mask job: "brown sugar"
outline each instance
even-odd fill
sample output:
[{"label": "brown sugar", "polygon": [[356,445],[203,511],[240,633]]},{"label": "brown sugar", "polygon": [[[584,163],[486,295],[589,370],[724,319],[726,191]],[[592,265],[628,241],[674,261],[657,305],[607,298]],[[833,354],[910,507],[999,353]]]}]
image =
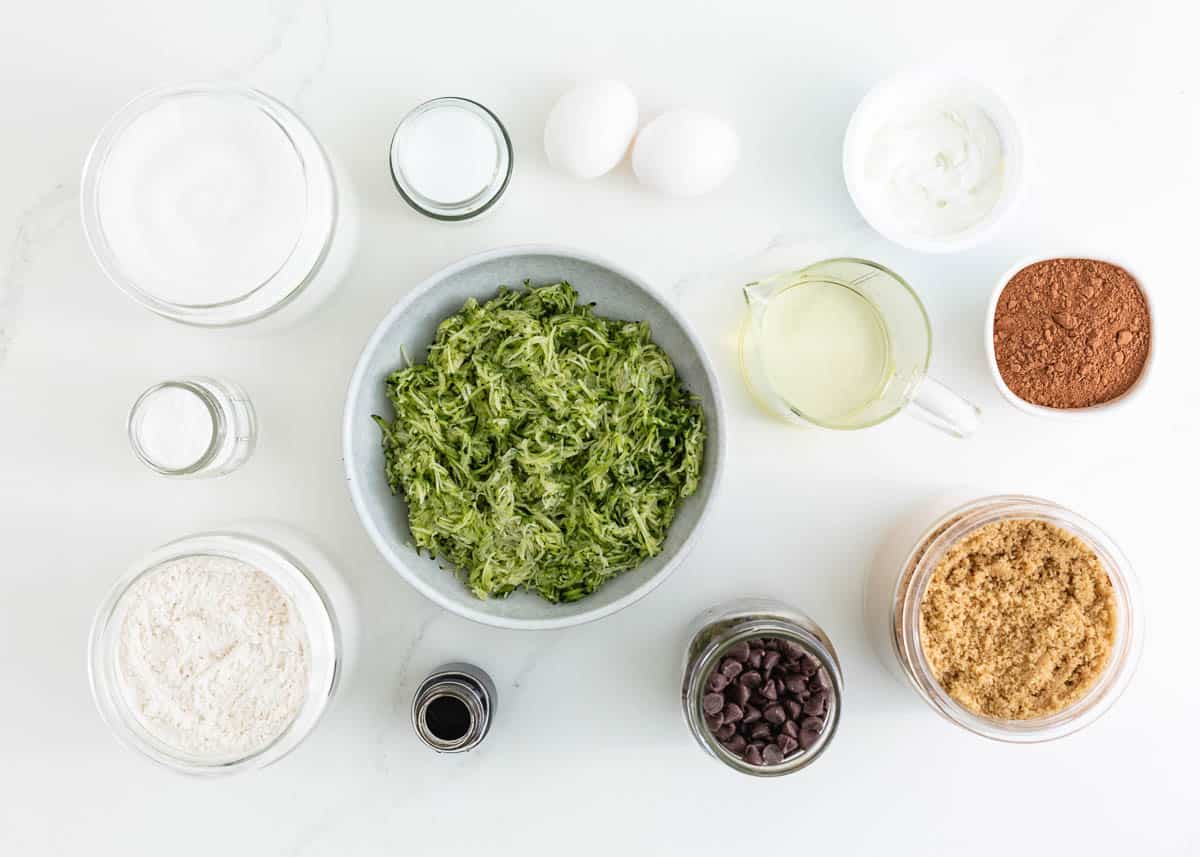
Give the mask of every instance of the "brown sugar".
[{"label": "brown sugar", "polygon": [[999,297],[994,315],[993,342],[996,362],[1004,382],[1013,393],[1031,403],[1053,408],[1083,408],[1109,401],[1125,393],[1139,378],[1151,350],[1150,314],[1144,294],[1133,277],[1121,267],[1097,260],[1063,258],[1039,262],[1025,267],[1010,279]]},{"label": "brown sugar", "polygon": [[950,548],[934,570],[920,607],[920,637],[922,649],[935,678],[952,698],[974,713],[1003,720],[1026,720],[1054,714],[1081,698],[1103,672],[1113,649],[1117,624],[1116,604],[1111,581],[1093,550],[1062,528],[1038,520],[1018,519],[991,523],[974,530]]}]

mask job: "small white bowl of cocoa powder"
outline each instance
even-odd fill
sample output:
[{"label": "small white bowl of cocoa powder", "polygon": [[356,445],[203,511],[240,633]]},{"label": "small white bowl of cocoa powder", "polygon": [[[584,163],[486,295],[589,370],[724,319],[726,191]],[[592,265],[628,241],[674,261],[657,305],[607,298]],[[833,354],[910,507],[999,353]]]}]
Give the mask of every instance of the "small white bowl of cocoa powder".
[{"label": "small white bowl of cocoa powder", "polygon": [[985,323],[988,363],[994,382],[1004,397],[1015,407],[1033,415],[1058,419],[1093,417],[1126,406],[1144,391],[1153,355],[1151,305],[1143,283],[1128,266],[1107,256],[1069,255],[1057,257],[1035,257],[1016,264],[1001,276],[990,301]]}]

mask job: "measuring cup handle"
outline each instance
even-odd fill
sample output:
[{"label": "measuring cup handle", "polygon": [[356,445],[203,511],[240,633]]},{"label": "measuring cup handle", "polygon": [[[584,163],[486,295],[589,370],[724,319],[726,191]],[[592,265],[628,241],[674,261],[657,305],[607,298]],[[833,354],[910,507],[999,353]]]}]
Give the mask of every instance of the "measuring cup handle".
[{"label": "measuring cup handle", "polygon": [[964,438],[970,435],[977,429],[981,414],[979,408],[933,378],[926,376],[919,384],[906,411],[926,423],[956,437]]}]

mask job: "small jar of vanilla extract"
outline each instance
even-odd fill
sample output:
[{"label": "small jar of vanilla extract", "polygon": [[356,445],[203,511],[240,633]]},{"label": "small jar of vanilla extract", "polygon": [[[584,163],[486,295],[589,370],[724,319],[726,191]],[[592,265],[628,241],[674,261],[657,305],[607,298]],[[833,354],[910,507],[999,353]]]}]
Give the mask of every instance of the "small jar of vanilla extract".
[{"label": "small jar of vanilla extract", "polygon": [[496,704],[496,688],[487,674],[473,665],[464,663],[451,663],[440,667],[425,679],[418,688],[413,700],[412,717],[414,728],[419,738],[427,745],[439,753],[458,753],[472,750],[482,742],[489,731]]}]

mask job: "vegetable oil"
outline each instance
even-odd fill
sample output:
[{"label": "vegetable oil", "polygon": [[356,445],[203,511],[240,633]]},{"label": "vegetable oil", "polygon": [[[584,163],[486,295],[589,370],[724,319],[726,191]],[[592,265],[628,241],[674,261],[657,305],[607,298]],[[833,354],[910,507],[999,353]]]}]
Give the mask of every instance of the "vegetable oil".
[{"label": "vegetable oil", "polygon": [[894,372],[887,327],[876,306],[853,288],[839,283],[818,280],[798,283],[774,296],[764,314],[761,331],[761,355],[767,379],[774,391],[797,411],[812,420],[829,425],[852,422],[855,414],[878,399]]}]

